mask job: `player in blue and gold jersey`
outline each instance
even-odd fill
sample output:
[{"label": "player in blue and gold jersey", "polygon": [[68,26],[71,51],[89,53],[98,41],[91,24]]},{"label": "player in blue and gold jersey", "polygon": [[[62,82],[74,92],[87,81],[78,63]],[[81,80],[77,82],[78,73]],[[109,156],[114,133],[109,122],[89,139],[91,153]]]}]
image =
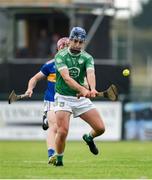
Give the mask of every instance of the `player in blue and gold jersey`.
[{"label": "player in blue and gold jersey", "polygon": [[[28,83],[28,87],[25,93],[30,97],[31,97],[33,93],[33,89],[34,89],[38,81],[42,80],[43,79],[47,79],[47,88],[45,92],[44,99],[44,107],[43,124],[42,126],[44,130],[48,130],[47,140],[48,154],[49,159],[48,163],[50,163],[51,159],[55,152],[55,138],[57,131],[56,118],[54,110],[54,103],[55,87],[56,75],[55,64],[54,59],[49,61],[42,66],[40,71],[31,78]],[[61,38],[57,43],[57,51],[58,51],[68,46],[69,40],[69,39],[65,37],[66,38]],[[47,123],[48,121],[48,125]],[[48,127],[49,125],[49,129]]]}]

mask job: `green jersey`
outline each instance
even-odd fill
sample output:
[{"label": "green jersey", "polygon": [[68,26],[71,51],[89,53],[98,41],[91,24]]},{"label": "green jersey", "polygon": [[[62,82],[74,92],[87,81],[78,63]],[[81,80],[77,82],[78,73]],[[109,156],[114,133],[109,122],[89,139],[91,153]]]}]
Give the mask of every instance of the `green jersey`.
[{"label": "green jersey", "polygon": [[86,70],[89,69],[94,69],[94,61],[92,56],[86,52],[84,51],[76,55],[72,54],[68,48],[65,48],[57,53],[55,57],[56,73],[56,92],[62,95],[69,96],[76,96],[76,95],[78,92],[67,85],[64,80],[60,74],[60,70],[66,68],[69,70],[69,74],[71,78],[72,78],[78,83],[83,86],[84,84],[84,79],[86,75]]}]

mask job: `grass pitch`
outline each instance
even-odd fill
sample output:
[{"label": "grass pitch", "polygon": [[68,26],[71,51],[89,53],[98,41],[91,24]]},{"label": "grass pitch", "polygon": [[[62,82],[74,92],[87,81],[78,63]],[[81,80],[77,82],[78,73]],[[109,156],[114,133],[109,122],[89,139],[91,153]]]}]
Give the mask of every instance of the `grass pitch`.
[{"label": "grass pitch", "polygon": [[67,142],[64,159],[64,167],[55,167],[47,164],[47,153],[46,146],[45,142],[39,141],[0,141],[0,179],[9,179],[13,178],[18,179],[46,179],[44,178],[51,179],[94,179],[111,178],[118,179],[125,178],[148,179],[152,178],[152,142],[96,142],[98,147],[100,150],[100,154],[96,156],[91,154],[84,142]]}]

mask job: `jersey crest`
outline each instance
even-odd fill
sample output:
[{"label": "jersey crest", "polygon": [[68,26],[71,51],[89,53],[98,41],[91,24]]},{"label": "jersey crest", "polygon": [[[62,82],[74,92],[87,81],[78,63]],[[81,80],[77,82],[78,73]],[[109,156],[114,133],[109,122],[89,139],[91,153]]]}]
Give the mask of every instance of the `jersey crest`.
[{"label": "jersey crest", "polygon": [[84,60],[83,59],[79,59],[78,62],[79,64],[83,64]]},{"label": "jersey crest", "polygon": [[75,78],[77,78],[78,77],[80,73],[80,69],[76,67],[73,67],[69,68],[69,71],[70,77]]}]

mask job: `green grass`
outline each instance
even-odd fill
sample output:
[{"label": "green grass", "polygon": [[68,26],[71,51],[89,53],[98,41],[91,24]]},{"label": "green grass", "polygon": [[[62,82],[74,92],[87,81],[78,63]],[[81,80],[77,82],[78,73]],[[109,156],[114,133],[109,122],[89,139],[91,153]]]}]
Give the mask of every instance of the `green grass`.
[{"label": "green grass", "polygon": [[60,179],[79,179],[88,179],[117,178],[138,178],[136,179],[148,178],[146,179],[152,178],[152,142],[97,142],[97,145],[101,151],[99,155],[95,156],[90,153],[87,146],[82,142],[67,142],[64,159],[64,167],[55,167],[47,164],[47,152],[45,142],[37,141],[0,141],[0,179],[9,178],[22,179],[26,178],[27,179]]}]

